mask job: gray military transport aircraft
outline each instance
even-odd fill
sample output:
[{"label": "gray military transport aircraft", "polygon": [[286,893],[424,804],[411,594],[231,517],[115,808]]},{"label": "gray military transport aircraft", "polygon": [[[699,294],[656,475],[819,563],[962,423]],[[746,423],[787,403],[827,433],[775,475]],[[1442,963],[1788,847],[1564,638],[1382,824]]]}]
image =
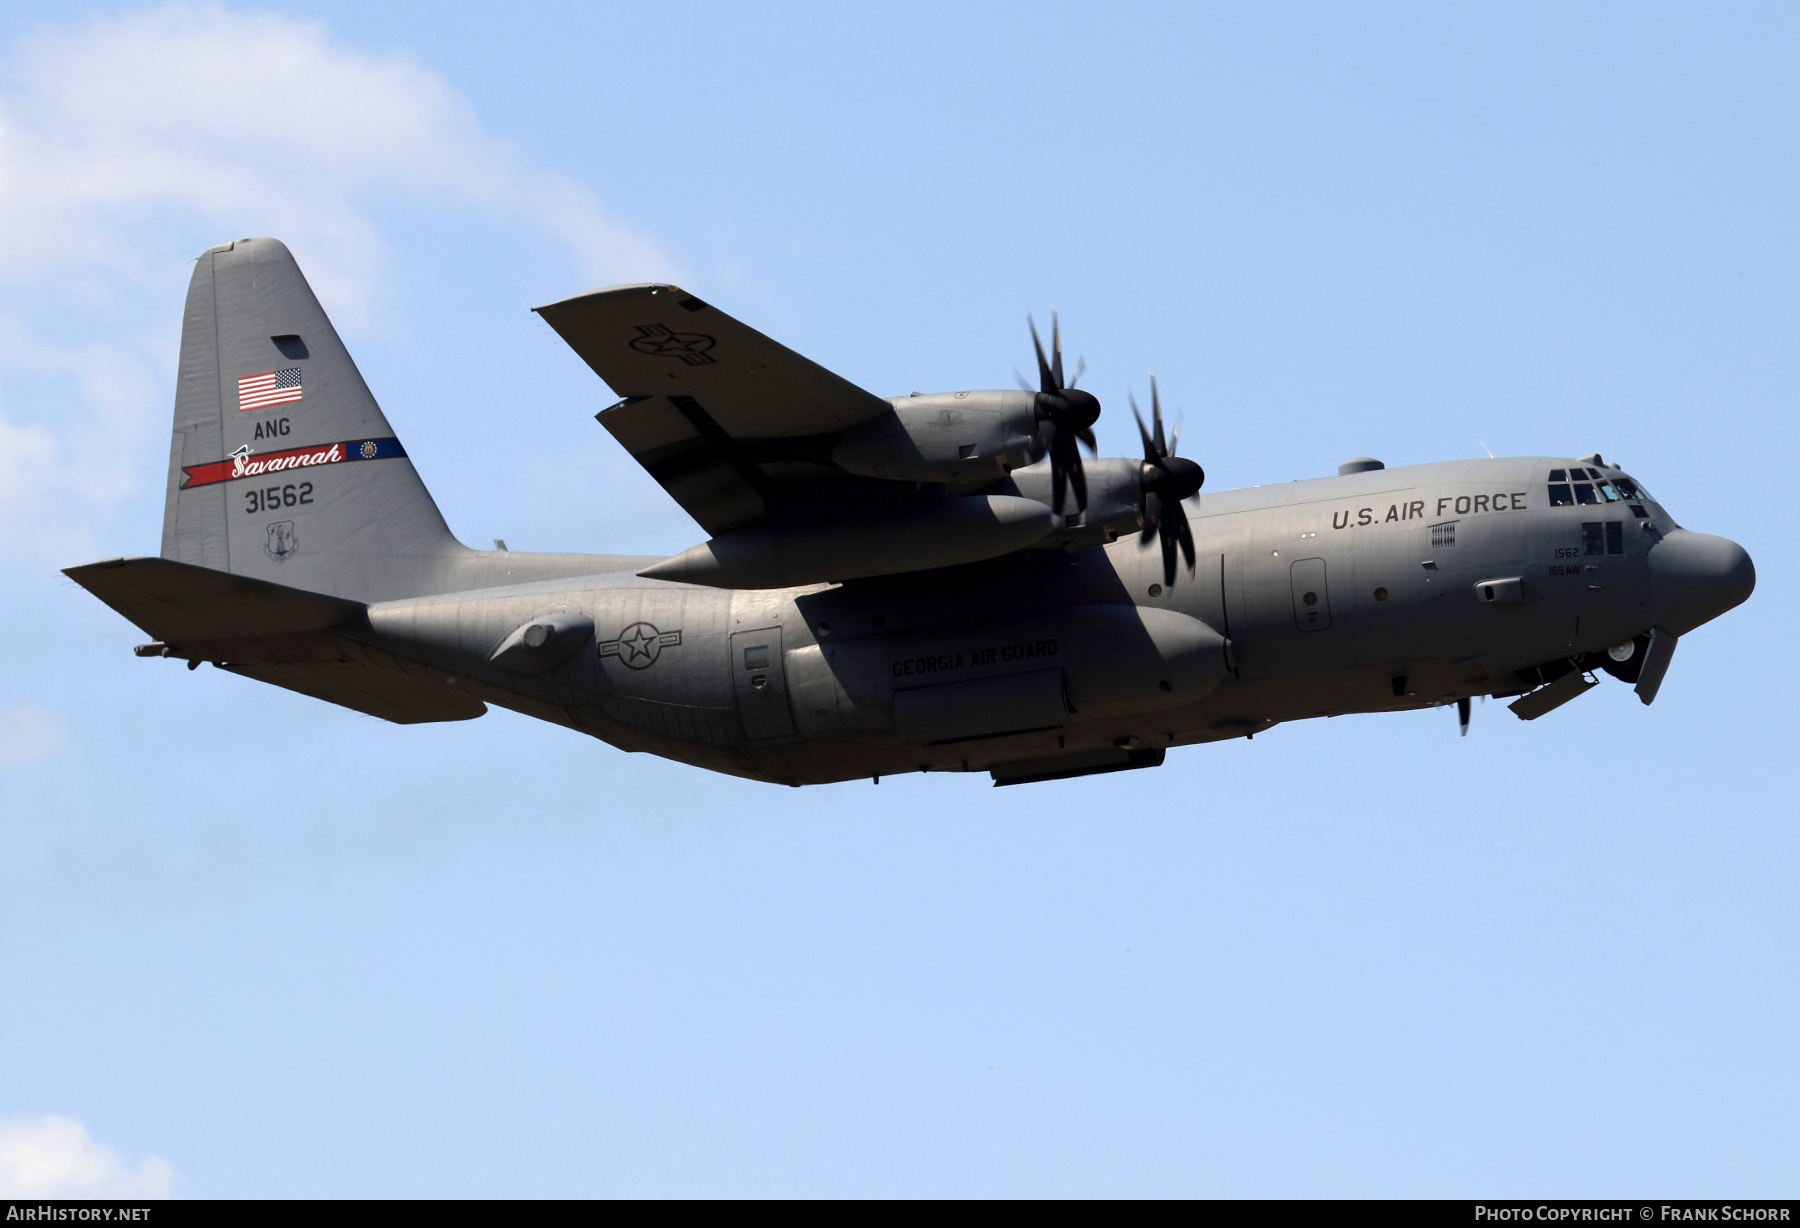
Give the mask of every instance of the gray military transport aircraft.
[{"label": "gray military transport aircraft", "polygon": [[1141,458],[1081,460],[1101,405],[1063,376],[1059,337],[1037,350],[1038,389],[876,397],[672,285],[620,285],[536,309],[621,399],[597,419],[709,535],[673,558],[471,550],[453,536],[285,245],[263,237],[218,245],[200,256],[186,301],[161,554],[72,567],[67,574],[154,638],[136,653],[213,666],[401,724],[472,719],[495,703],[613,744],[752,779],[796,786],[917,771],[985,772],[1002,785],[1161,765],[1169,747],[1254,735],[1286,720],[1457,704],[1466,734],[1471,696],[1513,697],[1517,716],[1536,720],[1613,674],[1652,702],[1680,637],[1748,598],[1753,563],[1735,542],[1682,529],[1640,483],[1597,455],[1466,460],[1389,469],[1370,457],[1346,461],[1335,476],[1197,497],[1204,474],[1166,438],[1155,403]]}]

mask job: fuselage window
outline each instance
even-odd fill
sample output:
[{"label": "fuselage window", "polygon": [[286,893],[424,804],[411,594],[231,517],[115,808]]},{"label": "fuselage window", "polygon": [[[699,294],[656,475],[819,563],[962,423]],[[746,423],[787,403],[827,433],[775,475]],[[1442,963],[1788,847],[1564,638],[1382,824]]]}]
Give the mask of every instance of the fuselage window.
[{"label": "fuselage window", "polygon": [[[1553,483],[1548,487],[1551,506],[1556,507],[1573,505],[1574,501],[1570,485],[1563,483]],[[1564,471],[1553,471],[1553,478]]]},{"label": "fuselage window", "polygon": [[1599,500],[1591,483],[1581,482],[1575,484],[1573,488],[1577,503],[1581,505],[1592,505],[1597,504]]},{"label": "fuselage window", "polygon": [[1605,526],[1607,553],[1611,555],[1620,555],[1624,553],[1623,524],[1618,521],[1608,521]]},{"label": "fuselage window", "polygon": [[1566,471],[1562,469],[1555,469],[1550,472],[1548,480],[1553,483],[1563,482],[1567,480]]},{"label": "fuselage window", "polygon": [[1626,499],[1648,499],[1652,498],[1643,488],[1628,477],[1613,478],[1613,484]]},{"label": "fuselage window", "polygon": [[1583,553],[1587,556],[1605,555],[1606,547],[1604,525],[1599,522],[1591,522],[1582,524],[1583,544]]},{"label": "fuselage window", "polygon": [[1606,502],[1619,502],[1620,496],[1611,483],[1603,481],[1597,484],[1597,490]]},{"label": "fuselage window", "polygon": [[744,648],[744,668],[748,671],[770,668],[770,650],[768,646],[752,646]]}]

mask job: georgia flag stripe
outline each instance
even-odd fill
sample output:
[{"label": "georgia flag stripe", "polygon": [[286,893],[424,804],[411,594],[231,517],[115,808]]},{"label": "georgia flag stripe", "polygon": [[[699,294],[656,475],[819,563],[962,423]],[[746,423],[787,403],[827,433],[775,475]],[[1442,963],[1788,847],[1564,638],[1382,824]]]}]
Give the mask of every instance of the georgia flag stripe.
[{"label": "georgia flag stripe", "polygon": [[241,446],[226,459],[194,466],[183,466],[182,490],[243,478],[283,472],[293,469],[347,462],[405,457],[406,453],[396,438],[389,437],[322,444],[257,455],[248,445]]},{"label": "georgia flag stripe", "polygon": [[301,368],[289,368],[240,378],[238,382],[239,410],[243,412],[272,405],[302,401]]}]

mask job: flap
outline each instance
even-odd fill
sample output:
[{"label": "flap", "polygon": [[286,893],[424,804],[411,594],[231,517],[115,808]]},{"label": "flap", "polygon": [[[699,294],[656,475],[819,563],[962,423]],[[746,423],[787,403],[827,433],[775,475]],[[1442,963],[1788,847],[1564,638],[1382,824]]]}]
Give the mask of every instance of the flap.
[{"label": "flap", "polygon": [[834,436],[789,436],[778,438],[737,438],[728,433],[697,398],[678,394],[628,399],[597,414],[598,420],[684,510],[713,535],[769,521],[808,520],[903,508],[939,497],[940,489],[926,490],[916,483],[881,480],[842,472],[831,461]]},{"label": "flap", "polygon": [[596,290],[535,309],[615,392],[623,397],[686,396],[697,399],[728,436],[741,439],[831,434],[872,420],[889,411],[888,403],[674,286],[644,284]]},{"label": "flap", "polygon": [[222,669],[396,723],[407,724],[468,720],[485,715],[485,703],[463,694],[362,663],[348,662],[300,662],[269,664],[222,664]]}]

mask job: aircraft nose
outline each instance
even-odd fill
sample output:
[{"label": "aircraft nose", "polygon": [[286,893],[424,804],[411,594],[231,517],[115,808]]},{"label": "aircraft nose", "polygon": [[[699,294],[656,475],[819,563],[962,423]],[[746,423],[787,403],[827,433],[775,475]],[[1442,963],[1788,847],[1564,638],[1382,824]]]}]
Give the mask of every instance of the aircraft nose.
[{"label": "aircraft nose", "polygon": [[1745,549],[1727,538],[1676,529],[1651,548],[1648,560],[1657,625],[1678,636],[1686,633],[1747,600],[1755,586],[1755,568]]}]

